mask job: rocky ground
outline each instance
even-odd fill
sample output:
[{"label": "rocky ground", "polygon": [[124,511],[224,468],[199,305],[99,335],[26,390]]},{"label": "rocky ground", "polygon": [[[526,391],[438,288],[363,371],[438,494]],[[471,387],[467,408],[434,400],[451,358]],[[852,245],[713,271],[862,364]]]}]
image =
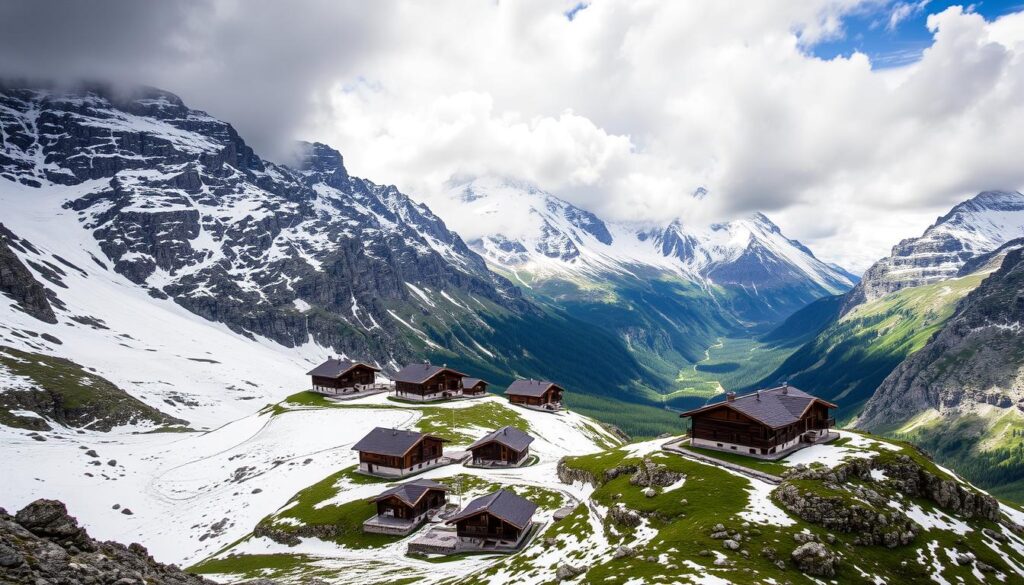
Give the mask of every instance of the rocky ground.
[{"label": "rocky ground", "polygon": [[116,542],[94,540],[78,523],[77,519],[70,515],[62,501],[40,499],[23,508],[13,516],[0,508],[0,579],[3,583],[41,585],[213,585],[212,581],[183,571],[175,565],[166,565],[155,560],[142,545],[135,543],[126,546]]}]

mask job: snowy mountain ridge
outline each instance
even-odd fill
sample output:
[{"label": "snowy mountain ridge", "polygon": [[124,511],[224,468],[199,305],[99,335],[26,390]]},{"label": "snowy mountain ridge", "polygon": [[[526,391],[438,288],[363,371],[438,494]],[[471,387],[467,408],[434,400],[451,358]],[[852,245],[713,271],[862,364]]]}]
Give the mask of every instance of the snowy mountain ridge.
[{"label": "snowy mountain ridge", "polygon": [[863,279],[849,295],[845,305],[846,311],[858,304],[875,299],[904,288],[928,284],[955,277],[967,261],[996,249],[1008,241],[1024,236],[1024,194],[1013,191],[983,191],[972,198],[955,206],[945,215],[939,218],[918,237],[905,239],[894,246],[890,255],[880,260],[865,272]]},{"label": "snowy mountain ridge", "polygon": [[[492,233],[470,240],[469,245],[493,264],[512,271],[529,273],[536,278],[559,275],[567,272],[593,276],[609,273],[629,274],[634,266],[653,267],[705,286],[718,285],[755,288],[773,280],[796,279],[821,290],[821,294],[839,294],[854,285],[842,272],[814,257],[813,253],[797,241],[786,238],[778,227],[762,214],[757,213],[748,218],[706,226],[694,226],[677,219],[666,226],[647,226],[603,221],[595,215],[528,184],[485,177],[453,187],[448,194],[464,203],[464,211],[486,222],[490,216],[513,217],[521,221],[512,233]],[[775,274],[768,274],[762,269],[770,265]]]},{"label": "snowy mountain ridge", "polygon": [[370,355],[384,363],[403,360],[412,352],[402,337],[412,335],[423,346],[434,342],[410,318],[408,308],[425,306],[406,284],[425,290],[446,290],[456,301],[445,308],[460,313],[475,302],[514,312],[529,310],[514,286],[489,271],[484,262],[430,210],[393,188],[348,175],[341,154],[323,144],[301,144],[302,155],[295,169],[259,158],[228,124],[185,106],[175,95],[146,88],[126,96],[95,86],[78,90],[10,89],[0,90],[0,171],[9,227],[17,234],[19,220],[36,214],[75,213],[82,227],[60,235],[70,247],[76,238],[95,238],[103,252],[95,258],[157,298],[168,297],[202,317],[227,324],[233,330],[266,337],[288,347],[314,341],[342,352]]}]

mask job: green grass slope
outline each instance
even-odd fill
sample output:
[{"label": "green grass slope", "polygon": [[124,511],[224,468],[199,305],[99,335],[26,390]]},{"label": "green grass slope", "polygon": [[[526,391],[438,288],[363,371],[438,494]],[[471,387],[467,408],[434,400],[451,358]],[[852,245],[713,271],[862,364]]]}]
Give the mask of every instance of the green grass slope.
[{"label": "green grass slope", "polygon": [[[120,425],[137,424],[178,428],[188,423],[165,414],[133,397],[109,381],[86,370],[72,361],[42,354],[23,351],[0,345],[0,379],[8,380],[10,385],[0,388],[0,424],[26,429],[45,430],[50,428],[47,420],[62,425],[106,431]],[[39,416],[29,416],[25,412],[32,412]]]},{"label": "green grass slope", "polygon": [[956,303],[984,279],[985,274],[975,274],[943,282],[905,289],[859,306],[825,329],[812,340],[797,350],[761,382],[762,386],[785,380],[811,393],[839,404],[843,421],[853,418],[881,382],[904,358],[920,349],[935,332],[952,316]]}]

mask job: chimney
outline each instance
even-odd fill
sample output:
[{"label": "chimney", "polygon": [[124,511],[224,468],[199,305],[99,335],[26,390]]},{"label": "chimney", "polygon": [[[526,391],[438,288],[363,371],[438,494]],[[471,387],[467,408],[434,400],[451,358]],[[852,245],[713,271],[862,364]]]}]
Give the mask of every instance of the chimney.
[{"label": "chimney", "polygon": [[781,392],[784,395],[788,395],[788,381],[782,383]]},{"label": "chimney", "polygon": [[726,401],[728,402],[732,402],[735,400],[736,396],[735,392],[728,392],[726,395]]},{"label": "chimney", "polygon": [[761,392],[762,391],[758,390],[755,392],[756,396],[756,400],[759,401],[761,400]]}]

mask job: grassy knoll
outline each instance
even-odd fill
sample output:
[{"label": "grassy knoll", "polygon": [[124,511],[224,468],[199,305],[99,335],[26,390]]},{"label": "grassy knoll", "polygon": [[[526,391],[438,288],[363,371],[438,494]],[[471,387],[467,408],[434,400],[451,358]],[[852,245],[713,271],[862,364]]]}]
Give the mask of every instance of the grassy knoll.
[{"label": "grassy knoll", "polygon": [[261,520],[261,528],[287,533],[298,534],[313,527],[321,526],[333,530],[335,535],[331,540],[340,545],[355,549],[381,547],[399,539],[391,536],[376,534],[366,534],[362,532],[362,523],[376,514],[376,508],[369,500],[361,499],[338,504],[324,504],[330,500],[336,498],[343,486],[349,483],[380,483],[382,491],[390,481],[356,474],[351,467],[333,474],[299,492],[278,512]]},{"label": "grassy knoll", "polygon": [[[997,528],[988,521],[968,520],[973,530],[964,535],[937,528],[924,529],[911,545],[893,548],[855,544],[858,534],[830,533],[820,526],[792,517],[792,526],[750,524],[740,514],[751,505],[748,479],[718,469],[671,455],[657,453],[649,455],[655,462],[688,476],[682,487],[647,498],[624,474],[604,482],[604,471],[641,460],[622,449],[566,459],[568,467],[590,473],[599,483],[590,500],[602,508],[622,505],[643,515],[645,526],[633,530],[607,517],[602,528],[609,549],[596,560],[572,544],[583,540],[596,544],[586,505],[579,506],[568,518],[549,527],[542,536],[556,548],[567,552],[552,565],[537,567],[544,552],[533,548],[460,582],[485,583],[498,573],[512,579],[554,579],[554,571],[562,562],[587,568],[585,583],[619,583],[637,579],[647,582],[660,582],[682,572],[689,574],[702,571],[736,584],[773,582],[810,583],[816,582],[796,569],[789,555],[799,544],[793,535],[808,531],[823,540],[833,539],[829,547],[843,558],[836,576],[824,581],[842,583],[870,583],[870,575],[882,576],[891,584],[933,582],[934,567],[939,567],[937,577],[951,583],[982,583],[970,567],[955,564],[947,551],[972,552],[983,562],[1004,571],[1009,569],[1007,563],[1024,561],[1017,552],[1007,561],[985,544],[980,528]],[[907,507],[919,506],[924,513],[938,513],[933,503],[901,495],[898,485],[885,482],[860,483]],[[801,491],[838,498],[850,505],[866,505],[844,487],[832,488],[815,479],[794,482]],[[934,474],[947,475],[909,444],[901,443],[896,450],[872,446],[873,457],[892,458],[905,453]],[[743,536],[741,552],[724,549],[721,540],[709,538],[713,527],[720,523]],[[619,544],[634,544],[634,538],[653,529],[658,532],[630,556],[614,559],[611,551]],[[715,566],[715,554],[724,554],[730,563],[726,566]],[[889,513],[887,506],[877,513]]]},{"label": "grassy knoll", "polygon": [[205,560],[189,568],[190,572],[201,574],[228,574],[240,576],[247,579],[254,579],[262,577],[279,578],[301,570],[307,570],[314,559],[305,555],[297,554],[263,554],[261,555],[232,555],[220,558]]}]

